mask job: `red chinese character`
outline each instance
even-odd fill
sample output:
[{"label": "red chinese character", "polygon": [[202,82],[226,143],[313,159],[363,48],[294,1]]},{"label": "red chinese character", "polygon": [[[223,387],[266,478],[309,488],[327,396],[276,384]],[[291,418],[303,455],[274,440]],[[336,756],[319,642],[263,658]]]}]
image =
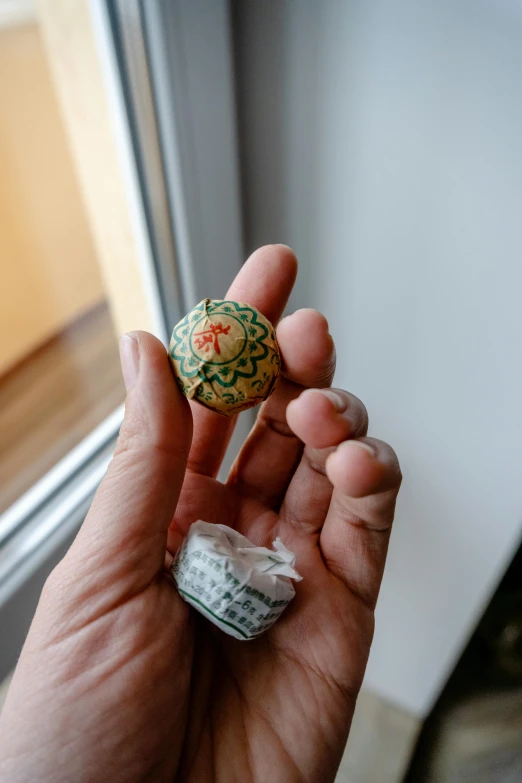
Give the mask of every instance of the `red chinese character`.
[{"label": "red chinese character", "polygon": [[220,334],[228,335],[230,329],[230,325],[223,327],[222,323],[220,322],[216,324],[211,323],[209,329],[194,334],[195,341],[198,349],[202,349],[205,345],[205,352],[208,352],[211,342],[213,345],[214,349],[217,354],[221,354],[218,338]]}]

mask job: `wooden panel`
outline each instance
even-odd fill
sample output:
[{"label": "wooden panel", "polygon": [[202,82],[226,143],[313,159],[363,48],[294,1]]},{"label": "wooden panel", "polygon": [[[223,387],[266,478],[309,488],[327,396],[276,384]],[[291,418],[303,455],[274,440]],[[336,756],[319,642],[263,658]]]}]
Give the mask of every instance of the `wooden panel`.
[{"label": "wooden panel", "polygon": [[135,215],[132,219],[127,182],[121,168],[123,138],[118,138],[113,125],[106,83],[94,35],[88,0],[39,0],[37,8],[52,73],[85,202],[116,330],[120,333],[139,328],[155,332],[158,319],[151,299],[148,260],[143,257],[144,249],[139,245]]},{"label": "wooden panel", "polygon": [[1,274],[0,297],[0,374],[61,328],[104,298],[103,284],[96,260],[95,250],[75,174],[41,39],[36,24],[0,30],[0,266]]}]

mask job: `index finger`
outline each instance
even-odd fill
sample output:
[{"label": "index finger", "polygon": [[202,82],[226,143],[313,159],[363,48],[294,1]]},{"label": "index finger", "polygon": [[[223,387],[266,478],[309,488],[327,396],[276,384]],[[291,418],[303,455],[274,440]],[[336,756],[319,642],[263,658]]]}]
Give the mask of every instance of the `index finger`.
[{"label": "index finger", "polygon": [[[285,245],[269,245],[256,250],[245,263],[233,282],[227,293],[226,298],[252,305],[262,312],[271,323],[276,325],[283,312],[293,287],[297,274],[297,260],[292,250]],[[219,469],[234,428],[237,416],[228,419],[205,408],[199,403],[191,402],[194,425],[192,445],[187,468],[197,473],[209,476],[215,476]]]}]

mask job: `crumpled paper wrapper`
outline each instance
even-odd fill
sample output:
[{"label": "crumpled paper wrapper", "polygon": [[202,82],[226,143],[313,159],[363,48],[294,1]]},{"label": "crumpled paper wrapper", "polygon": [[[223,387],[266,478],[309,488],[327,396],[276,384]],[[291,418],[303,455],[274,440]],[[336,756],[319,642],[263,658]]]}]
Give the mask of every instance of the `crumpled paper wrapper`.
[{"label": "crumpled paper wrapper", "polygon": [[278,538],[274,543],[275,551],[265,547],[256,547],[244,536],[228,526],[208,523],[200,520],[192,524],[186,537],[171,566],[170,570],[182,598],[224,632],[240,640],[254,639],[273,625],[296,594],[291,579],[299,581],[301,577],[295,569],[295,555],[287,549]]},{"label": "crumpled paper wrapper", "polygon": [[268,320],[255,308],[247,304],[228,300],[213,300],[205,299],[190,311],[174,328],[169,348],[169,355],[178,384],[186,396],[197,401],[219,414],[230,416],[260,403],[272,393],[280,370],[280,355],[274,329]]}]

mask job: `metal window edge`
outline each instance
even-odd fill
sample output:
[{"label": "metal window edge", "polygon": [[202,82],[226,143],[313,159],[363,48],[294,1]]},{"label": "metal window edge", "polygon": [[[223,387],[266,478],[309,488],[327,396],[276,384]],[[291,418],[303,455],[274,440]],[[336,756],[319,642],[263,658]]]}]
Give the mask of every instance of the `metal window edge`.
[{"label": "metal window edge", "polygon": [[136,156],[123,86],[121,70],[110,12],[111,0],[88,0],[95,39],[104,79],[110,120],[117,142],[117,153],[127,196],[127,203],[133,228],[144,292],[152,319],[154,333],[166,345],[168,340],[168,332],[162,300],[158,284],[142,189],[140,181]]},{"label": "metal window edge", "polygon": [[230,13],[227,0],[161,0],[151,3],[140,1],[163,164],[166,189],[175,229],[177,259],[185,310],[204,297],[217,298],[226,294],[224,287],[239,271],[244,256],[238,146]]},{"label": "metal window edge", "polygon": [[98,426],[0,516],[0,550],[12,536],[30,520],[38,511],[45,504],[69,482],[81,468],[99,452],[105,448],[108,443],[116,437],[123,418],[123,405],[121,405]]},{"label": "metal window edge", "polygon": [[45,499],[26,521],[6,540],[0,550],[0,607],[8,600],[41,565],[44,560],[74,531],[80,526],[87,511],[97,488],[106,471],[113,453],[117,433],[113,432],[112,437],[105,441],[103,448],[94,453],[76,473],[68,478],[52,495]]}]

